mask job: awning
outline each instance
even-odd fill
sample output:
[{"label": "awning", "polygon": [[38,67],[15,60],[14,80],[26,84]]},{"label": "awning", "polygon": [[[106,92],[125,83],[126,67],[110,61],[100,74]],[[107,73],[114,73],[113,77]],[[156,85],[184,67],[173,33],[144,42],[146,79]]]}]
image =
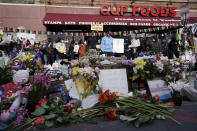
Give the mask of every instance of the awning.
[{"label": "awning", "polygon": [[181,22],[180,17],[151,17],[133,16],[105,16],[99,15],[81,14],[63,14],[51,13],[47,13],[43,20],[43,24],[48,25],[88,25],[95,24],[112,25],[131,26],[168,26],[172,24],[176,24]]}]

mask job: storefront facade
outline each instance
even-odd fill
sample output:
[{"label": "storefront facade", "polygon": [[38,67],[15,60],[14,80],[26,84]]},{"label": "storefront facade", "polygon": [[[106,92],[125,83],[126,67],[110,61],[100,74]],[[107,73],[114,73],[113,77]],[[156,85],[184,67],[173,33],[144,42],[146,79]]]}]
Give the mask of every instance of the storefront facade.
[{"label": "storefront facade", "polygon": [[[79,25],[81,26],[95,24],[102,24],[108,26],[124,26],[128,27],[133,26],[164,26],[168,25],[172,23],[178,23],[181,21],[180,18],[180,13],[177,9],[176,11],[176,16],[171,17],[167,16],[161,17],[153,16],[132,16],[132,14],[128,13],[124,14],[124,16],[118,15],[106,15],[102,13],[102,6],[100,7],[71,7],[65,6],[35,5],[31,5],[5,4],[0,4],[0,25],[4,27],[17,28],[21,26],[25,26],[25,29],[38,30],[46,31],[47,30],[46,26],[53,25],[59,25],[63,26],[74,25]],[[194,11],[190,11],[190,15],[192,22],[195,22],[197,17],[197,12],[194,12],[197,10],[192,10]],[[123,7],[123,11],[127,11]],[[148,13],[146,12],[145,14],[149,15]],[[121,7],[120,9],[120,14],[121,12]],[[150,10],[150,15],[151,15],[151,11]]]}]

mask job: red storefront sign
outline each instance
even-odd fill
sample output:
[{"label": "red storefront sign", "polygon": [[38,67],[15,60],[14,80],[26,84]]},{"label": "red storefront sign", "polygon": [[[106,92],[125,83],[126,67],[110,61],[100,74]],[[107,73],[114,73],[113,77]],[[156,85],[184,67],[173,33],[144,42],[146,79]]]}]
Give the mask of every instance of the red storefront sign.
[{"label": "red storefront sign", "polygon": [[169,26],[173,24],[176,24],[181,22],[180,17],[151,17],[133,16],[108,16],[98,15],[80,14],[61,14],[51,13],[47,13],[43,20],[43,23],[46,25],[90,25],[95,24],[110,25],[114,25],[133,26]]},{"label": "red storefront sign", "polygon": [[[159,17],[157,16],[166,17],[175,17],[176,15],[175,7],[170,7],[169,9],[166,7],[160,7],[154,6],[149,8],[148,6],[141,6],[141,7],[137,5],[133,6],[132,7],[132,15],[134,16],[138,13],[142,16],[150,16]],[[120,6],[118,5],[114,6],[113,4],[109,5],[108,4],[104,4],[101,6],[100,13],[103,15],[111,15],[109,14],[117,16],[118,15],[122,15],[128,11],[128,6],[126,5],[120,5]],[[115,7],[115,12],[114,10]],[[105,10],[107,11],[104,11]]]}]

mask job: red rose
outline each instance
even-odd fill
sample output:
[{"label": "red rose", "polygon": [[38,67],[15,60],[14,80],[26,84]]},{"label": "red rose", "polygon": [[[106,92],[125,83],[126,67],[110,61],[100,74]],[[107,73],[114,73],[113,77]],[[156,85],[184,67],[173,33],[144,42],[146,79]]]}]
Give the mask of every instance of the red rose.
[{"label": "red rose", "polygon": [[107,100],[107,96],[104,94],[100,94],[99,99],[100,104],[105,104]]},{"label": "red rose", "polygon": [[35,108],[35,110],[40,108],[41,106],[40,105],[36,105]]},{"label": "red rose", "polygon": [[174,107],[174,103],[172,102],[168,102],[168,105],[172,107]]},{"label": "red rose", "polygon": [[115,96],[115,92],[113,92],[109,97],[109,101],[112,101],[110,102],[114,101]]},{"label": "red rose", "polygon": [[156,95],[154,96],[157,101],[159,101],[160,100],[159,95]]},{"label": "red rose", "polygon": [[115,109],[108,109],[106,113],[106,117],[111,120],[113,120],[117,119],[117,116],[114,110]]},{"label": "red rose", "polygon": [[107,90],[102,94],[106,94],[104,95],[108,96],[110,92],[109,89]]},{"label": "red rose", "polygon": [[37,126],[37,127],[45,121],[45,117],[43,116],[41,116],[36,119],[38,120],[35,120],[35,126]]},{"label": "red rose", "polygon": [[40,99],[38,103],[39,104],[41,105],[48,102],[47,99]]},{"label": "red rose", "polygon": [[161,58],[159,57],[156,58],[157,61],[161,61]]}]

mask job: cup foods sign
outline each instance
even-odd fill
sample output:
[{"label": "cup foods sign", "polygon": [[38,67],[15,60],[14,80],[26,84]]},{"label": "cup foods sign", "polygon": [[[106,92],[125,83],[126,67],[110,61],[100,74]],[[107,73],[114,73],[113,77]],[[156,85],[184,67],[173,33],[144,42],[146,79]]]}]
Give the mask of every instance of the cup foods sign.
[{"label": "cup foods sign", "polygon": [[[170,8],[164,7],[160,7],[154,6],[150,7],[146,6],[140,6],[136,5],[131,7],[132,9],[132,15],[134,16],[138,13],[142,16],[151,16],[155,17],[159,16],[166,17],[175,17],[176,15],[176,10],[175,12],[176,8],[174,7],[168,7]],[[111,15],[109,14],[117,16],[118,15],[122,15],[127,12],[128,12],[129,8],[127,5],[116,5],[114,6],[113,4],[109,5],[107,4],[103,4],[100,9],[100,13],[103,15]],[[114,9],[115,7],[115,11]]]}]

